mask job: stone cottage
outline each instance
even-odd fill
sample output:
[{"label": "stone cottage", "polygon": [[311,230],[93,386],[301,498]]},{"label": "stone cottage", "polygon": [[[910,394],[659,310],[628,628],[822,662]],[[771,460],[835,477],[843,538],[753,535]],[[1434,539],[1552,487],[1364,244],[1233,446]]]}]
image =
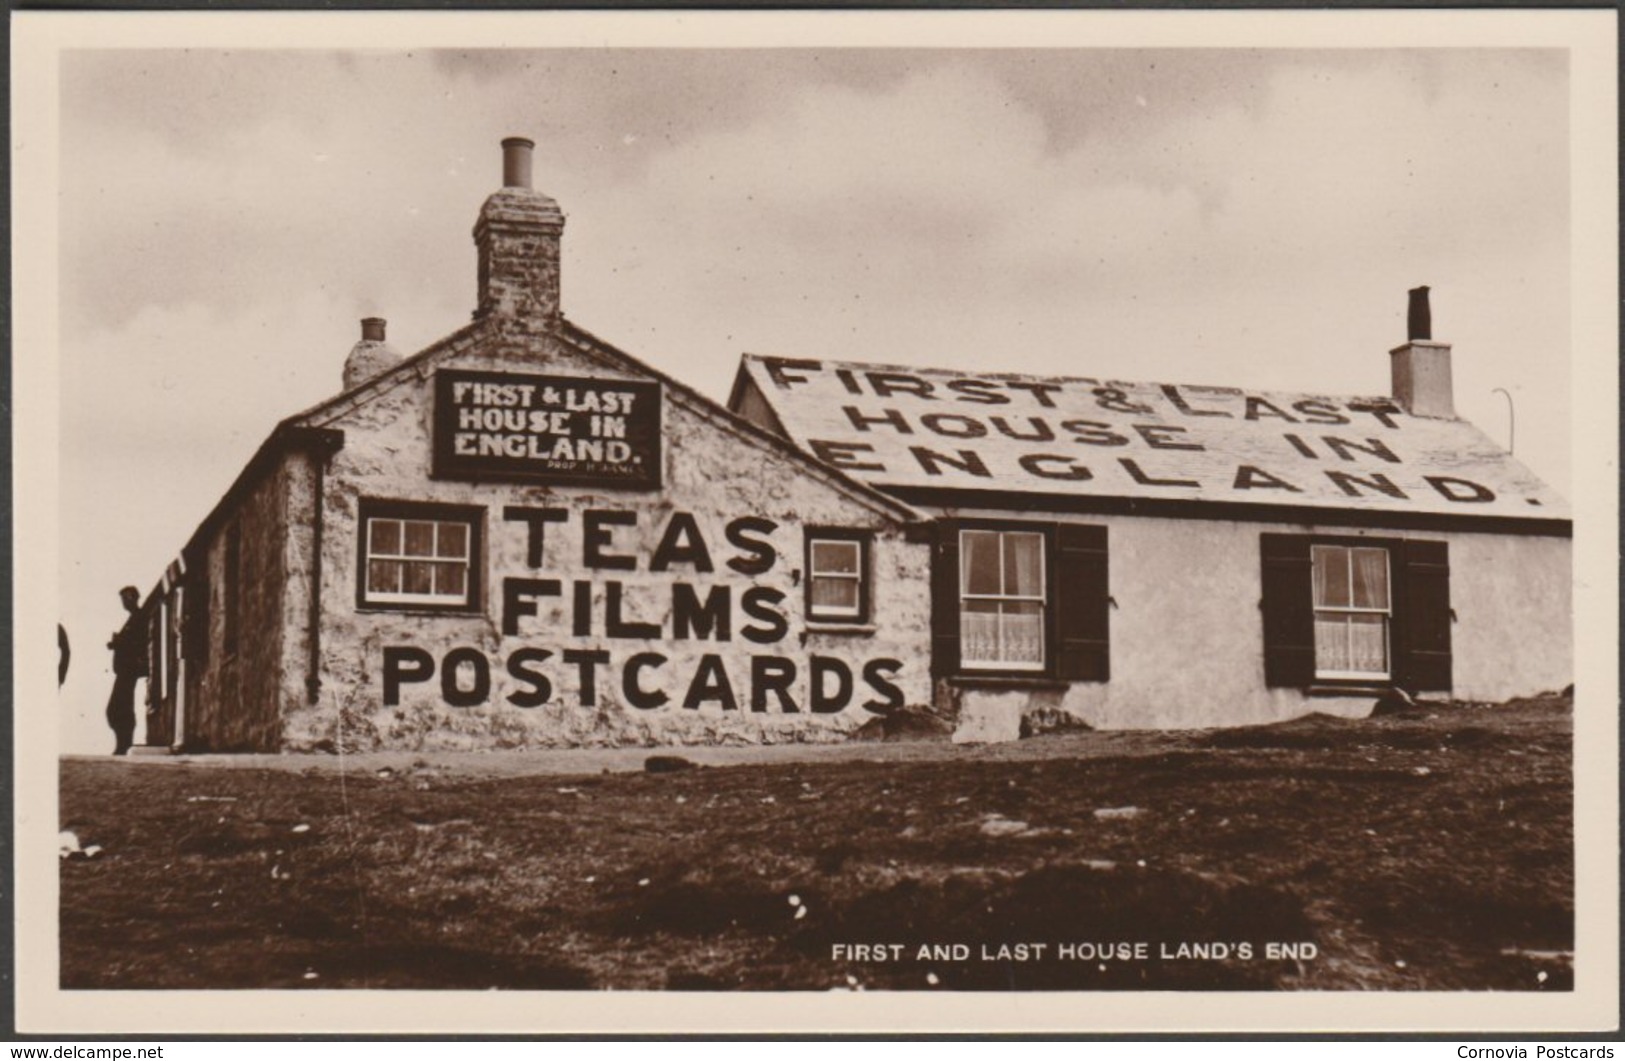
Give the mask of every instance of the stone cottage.
[{"label": "stone cottage", "polygon": [[486,748],[578,745],[809,741],[835,740],[882,712],[929,700],[929,545],[914,534],[915,514],[902,502],[820,462],[568,321],[559,308],[559,260],[564,218],[556,202],[531,188],[531,141],[504,140],[504,186],[485,201],[472,234],[478,250],[478,299],[472,323],[408,358],[389,350],[383,321],[369,318],[344,366],[341,394],[281,422],[184,548],[147,604],[154,632],[148,743],[194,750],[264,751],[345,748]]}]

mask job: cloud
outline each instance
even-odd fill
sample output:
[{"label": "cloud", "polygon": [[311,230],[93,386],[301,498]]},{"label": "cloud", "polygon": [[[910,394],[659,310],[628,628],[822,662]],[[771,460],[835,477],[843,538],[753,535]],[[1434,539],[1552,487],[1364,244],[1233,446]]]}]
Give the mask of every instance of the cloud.
[{"label": "cloud", "polygon": [[[1564,80],[1543,69],[1521,78],[1504,69],[1501,93],[1449,69],[1425,78],[1418,63],[1314,65],[1301,56],[1259,71],[1246,106],[1209,95],[1166,115],[1142,116],[1132,135],[1082,137],[1062,150],[1047,118],[1010,83],[975,65],[934,67],[877,90],[806,85],[769,117],[663,148],[649,163],[647,194],[632,202],[578,206],[568,238],[575,270],[615,280],[570,301],[571,313],[635,344],[647,334],[724,374],[741,343],[787,353],[984,365],[989,350],[1039,371],[1052,369],[1232,382],[1368,391],[1386,388],[1386,348],[1399,340],[1405,287],[1432,281],[1444,305],[1511,285],[1532,272],[1561,276],[1565,269]],[[1560,284],[1523,306],[1553,327],[1567,315]],[[1472,323],[1460,315],[1445,319],[1465,335]]]}]

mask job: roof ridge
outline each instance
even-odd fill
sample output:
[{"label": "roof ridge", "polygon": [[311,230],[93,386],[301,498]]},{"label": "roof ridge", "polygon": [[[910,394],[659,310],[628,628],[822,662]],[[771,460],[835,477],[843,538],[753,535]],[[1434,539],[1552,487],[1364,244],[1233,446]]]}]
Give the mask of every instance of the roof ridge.
[{"label": "roof ridge", "polygon": [[638,371],[648,374],[681,396],[697,404],[737,434],[759,444],[764,444],[845,490],[866,500],[873,506],[883,508],[894,518],[912,522],[923,518],[913,507],[887,493],[845,474],[804,452],[791,440],[768,432],[728,409],[724,404],[654,367],[567,319],[561,319],[561,334],[567,332],[600,348],[601,352],[624,361]]},{"label": "roof ridge", "polygon": [[1073,383],[1103,386],[1158,388],[1170,386],[1193,392],[1268,395],[1291,395],[1301,398],[1325,397],[1366,401],[1395,401],[1391,395],[1375,393],[1364,394],[1314,390],[1266,389],[1224,384],[1198,383],[1178,381],[1130,380],[1105,375],[1085,376],[953,368],[936,365],[920,365],[825,358],[802,358],[744,352],[740,362],[779,362],[791,364],[804,362],[845,369],[943,375],[967,378],[1005,380],[1015,379],[1057,383]]}]

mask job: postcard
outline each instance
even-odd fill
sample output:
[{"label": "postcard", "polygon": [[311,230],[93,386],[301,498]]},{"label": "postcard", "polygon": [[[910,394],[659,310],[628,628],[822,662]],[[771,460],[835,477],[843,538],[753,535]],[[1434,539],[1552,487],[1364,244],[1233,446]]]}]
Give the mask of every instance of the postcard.
[{"label": "postcard", "polygon": [[1618,1026],[1616,74],[1612,12],[19,13],[14,66],[18,1029],[69,1033],[1588,1031]]}]

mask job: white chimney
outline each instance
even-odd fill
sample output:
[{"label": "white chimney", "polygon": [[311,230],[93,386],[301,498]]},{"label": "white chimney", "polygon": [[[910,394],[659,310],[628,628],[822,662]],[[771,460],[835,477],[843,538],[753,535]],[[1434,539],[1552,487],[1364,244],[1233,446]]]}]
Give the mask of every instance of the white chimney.
[{"label": "white chimney", "polygon": [[382,318],[371,317],[361,320],[362,338],[352,348],[345,362],[343,372],[343,389],[348,391],[400,363],[403,357],[387,344],[385,337],[386,331],[386,321]]},{"label": "white chimney", "polygon": [[1428,286],[1420,286],[1409,291],[1407,343],[1390,351],[1391,361],[1392,397],[1410,414],[1421,417],[1455,419],[1450,343],[1434,342],[1431,337],[1431,315]]}]

